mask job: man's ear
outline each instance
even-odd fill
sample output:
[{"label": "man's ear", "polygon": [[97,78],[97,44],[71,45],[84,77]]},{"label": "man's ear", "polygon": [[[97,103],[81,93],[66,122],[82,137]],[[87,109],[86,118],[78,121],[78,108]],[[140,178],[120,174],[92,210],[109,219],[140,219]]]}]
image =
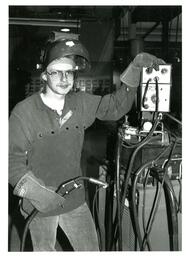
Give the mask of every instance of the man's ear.
[{"label": "man's ear", "polygon": [[41,75],[42,80],[47,81],[47,76],[45,72],[42,72]]}]

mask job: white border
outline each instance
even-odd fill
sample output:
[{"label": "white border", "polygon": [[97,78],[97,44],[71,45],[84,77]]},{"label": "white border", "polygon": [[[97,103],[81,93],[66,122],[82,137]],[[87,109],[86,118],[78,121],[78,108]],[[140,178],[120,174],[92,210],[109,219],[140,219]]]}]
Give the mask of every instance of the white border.
[{"label": "white border", "polygon": [[[1,141],[1,150],[0,154],[1,160],[1,178],[0,187],[1,203],[0,218],[1,222],[0,235],[0,255],[5,255],[9,254],[7,250],[8,248],[8,243],[7,239],[8,235],[8,211],[7,192],[8,184],[7,186],[8,174],[7,172],[8,168],[8,148],[7,144],[8,132],[8,63],[8,6],[11,5],[95,5],[149,5],[182,5],[183,9],[182,11],[183,19],[183,28],[187,24],[185,20],[186,18],[186,6],[185,2],[180,0],[176,1],[168,0],[146,1],[142,0],[138,1],[127,1],[123,0],[107,1],[108,0],[103,1],[95,0],[96,1],[81,0],[77,1],[73,0],[66,1],[58,0],[49,1],[45,0],[42,1],[36,0],[29,1],[25,0],[15,0],[13,1],[1,2],[1,12],[0,16],[1,32],[1,59],[0,63],[1,93],[0,107],[1,111],[1,123],[0,127]],[[186,109],[185,105],[187,92],[186,91],[186,66],[185,60],[187,56],[186,53],[186,34],[184,34],[186,29],[183,29],[183,72],[183,133],[183,141],[187,142],[186,133],[186,118],[184,113]],[[186,208],[185,203],[186,188],[187,186],[185,185],[186,179],[185,169],[186,163],[184,163],[183,172],[183,201],[184,199],[183,208],[183,252],[173,252],[175,256],[176,255],[183,255],[186,251],[186,230],[185,232],[187,226],[186,221]],[[137,252],[133,253],[127,252],[99,252],[99,254],[115,255],[123,253],[127,255],[137,254]],[[158,255],[171,255],[172,252],[151,252],[151,254]],[[97,253],[84,252],[86,253],[79,252],[81,253],[75,253],[82,255],[88,253],[94,255]],[[34,255],[49,255],[45,252],[43,253],[34,253]],[[11,255],[20,255],[20,252],[11,252]],[[63,252],[63,254],[71,254],[69,253]],[[50,255],[57,254],[55,253],[50,253]],[[183,150],[183,154],[185,157],[185,153]],[[23,254],[30,254],[29,252]],[[138,252],[138,256],[139,254],[142,252]]]}]

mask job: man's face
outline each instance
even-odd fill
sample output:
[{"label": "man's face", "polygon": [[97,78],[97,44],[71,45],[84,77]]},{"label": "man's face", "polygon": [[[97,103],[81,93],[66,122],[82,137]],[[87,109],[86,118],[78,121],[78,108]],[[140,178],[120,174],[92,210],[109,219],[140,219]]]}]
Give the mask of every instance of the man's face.
[{"label": "man's face", "polygon": [[74,65],[73,61],[67,58],[61,58],[63,59],[53,61],[53,62],[49,64],[46,70],[47,82],[47,92],[54,93],[60,95],[65,95],[72,89],[74,82]]}]

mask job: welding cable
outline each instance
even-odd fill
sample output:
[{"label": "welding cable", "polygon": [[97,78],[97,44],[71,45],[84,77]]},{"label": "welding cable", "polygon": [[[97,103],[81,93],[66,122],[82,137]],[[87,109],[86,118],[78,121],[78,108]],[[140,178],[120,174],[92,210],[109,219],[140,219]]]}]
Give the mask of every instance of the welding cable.
[{"label": "welding cable", "polygon": [[[147,224],[146,228],[144,232],[143,240],[141,245],[140,250],[143,251],[145,250],[145,247],[147,243],[149,240],[149,235],[151,231],[153,222],[152,219],[153,219],[152,216],[154,216],[154,219],[158,208],[158,206],[160,201],[161,191],[160,193],[162,186],[158,181],[157,179],[156,181],[156,188],[155,195],[153,201],[153,202],[150,213]],[[151,227],[149,232],[147,231],[149,226],[150,227]]]},{"label": "welding cable", "polygon": [[178,204],[176,204],[174,189],[171,181],[168,175],[166,175],[164,182],[164,187],[163,185],[164,190],[166,205],[167,214],[168,222],[169,237],[170,245],[170,250],[173,251],[177,251],[179,250],[178,231]]},{"label": "welding cable", "polygon": [[121,157],[122,141],[121,134],[118,130],[118,133],[116,147],[116,173],[115,177],[116,191],[116,212],[113,224],[113,232],[112,236],[113,238],[111,246],[111,249],[115,243],[116,244],[118,240],[118,250],[121,251],[122,249],[122,228],[121,209],[121,198],[120,179],[120,174],[121,164],[120,166],[121,161]]},{"label": "welding cable", "polygon": [[98,198],[99,192],[101,188],[99,187],[95,189],[97,190],[96,191],[94,195],[92,206],[92,213],[95,224],[98,237],[99,243],[99,247],[101,251],[104,251],[104,241],[103,237],[101,233],[101,221],[99,215],[98,202]]},{"label": "welding cable", "polygon": [[[149,239],[149,236],[151,232],[154,220],[155,220],[156,213],[157,213],[161,197],[161,194],[164,183],[164,178],[161,183],[161,185],[158,180],[156,180],[157,184],[155,196],[153,202],[153,203],[150,214],[148,220],[145,232],[144,233],[142,244],[140,248],[141,251],[144,251],[145,249],[146,244]],[[164,176],[165,178],[165,173]]]},{"label": "welding cable", "polygon": [[142,99],[142,106],[146,109],[145,103],[146,99],[147,92],[149,87],[149,82],[150,84],[151,79],[148,79],[146,83],[146,84],[144,92]]},{"label": "welding cable", "polygon": [[[167,186],[167,190],[171,193],[173,194],[173,198],[175,202],[175,203],[177,206],[177,210],[178,212],[180,205],[179,207],[180,199],[180,190],[179,193],[179,198],[178,200],[175,192],[171,187],[173,186]],[[163,164],[165,167],[165,162]],[[170,161],[173,160],[172,158]]]},{"label": "welding cable", "polygon": [[146,243],[152,229],[153,224],[158,208],[161,197],[161,193],[164,183],[165,177],[167,174],[167,169],[172,156],[176,145],[176,142],[174,142],[172,147],[170,151],[168,159],[163,168],[164,172],[160,187],[156,198],[154,202],[154,205],[153,210],[150,215],[148,223],[146,229],[146,233],[144,235],[142,243],[141,250],[144,250],[145,248]]},{"label": "welding cable", "polygon": [[143,230],[145,231],[146,226],[145,223],[145,210],[146,196],[146,188],[148,181],[150,170],[151,169],[147,169],[146,176],[145,175],[145,180],[143,182],[143,198],[142,202],[143,200],[142,206],[143,204],[142,209],[142,218]]},{"label": "welding cable", "polygon": [[[132,175],[132,170],[135,159],[136,156],[139,150],[148,143],[152,140],[152,137],[149,137],[149,138],[141,143],[133,152],[130,158],[130,160],[127,171],[125,178],[125,181],[123,185],[124,185],[123,188],[123,193],[121,197],[121,203],[119,217],[118,217],[120,221],[121,224],[122,222],[123,213],[124,211],[125,201],[127,193],[128,186],[130,178],[131,173]],[[156,135],[154,138],[157,137]]]},{"label": "welding cable", "polygon": [[139,245],[139,247],[142,243],[142,239],[139,223],[138,219],[138,215],[136,203],[136,191],[137,183],[139,176],[144,169],[151,165],[152,165],[152,161],[149,161],[140,168],[138,170],[138,175],[137,172],[134,178],[134,180],[132,184],[132,214],[134,223],[135,233],[137,236],[138,241]]},{"label": "welding cable", "polygon": [[166,163],[164,165],[164,169],[167,169],[170,162],[173,154],[176,146],[177,145],[177,141],[176,139],[173,143],[173,145],[170,152],[169,156]]},{"label": "welding cable", "polygon": [[[102,181],[91,177],[78,176],[78,177],[69,180],[63,183],[57,188],[56,193],[60,194],[61,196],[65,198],[72,190],[77,189],[80,187],[78,186],[74,186],[71,190],[63,192],[63,195],[60,190],[65,186],[73,182],[75,183],[82,180],[83,182],[84,180],[102,187],[105,188],[109,187],[108,186],[108,183]],[[26,219],[26,222],[23,233],[20,246],[20,251],[23,252],[24,250],[26,237],[28,232],[29,226],[32,221],[36,216],[39,212],[37,209],[34,209],[31,213]],[[77,183],[76,185],[78,185]]]},{"label": "welding cable", "polygon": [[177,206],[176,201],[174,196],[174,192],[171,181],[166,173],[163,184],[162,185],[163,178],[161,181],[159,176],[158,178],[159,174],[154,169],[154,173],[151,174],[156,178],[157,184],[158,185],[160,185],[160,191],[158,191],[156,199],[153,204],[154,204],[154,209],[152,206],[153,211],[151,211],[151,212],[147,227],[147,231],[145,233],[143,242],[142,247],[143,245],[142,250],[144,250],[146,241],[149,237],[153,225],[153,221],[155,217],[155,212],[152,212],[158,209],[158,200],[156,203],[156,200],[160,199],[160,192],[162,187],[164,190],[165,196],[165,200],[170,203],[168,205],[166,202],[167,211],[167,215],[168,221],[170,224],[168,223],[169,233],[170,247],[172,251],[174,250],[178,250],[178,227],[177,210]]},{"label": "welding cable", "polygon": [[[122,199],[120,201],[120,182],[119,184],[120,178],[120,162],[121,142],[121,137],[119,132],[118,137],[117,147],[116,166],[116,194],[117,208],[116,215],[114,221],[114,225],[113,242],[114,244],[117,239],[117,234],[121,243],[119,244],[118,245],[119,249],[121,249],[122,245],[122,223],[121,225],[122,220],[122,216],[124,208],[124,204],[127,191],[128,184],[133,165],[136,155],[141,148],[145,145],[152,139],[151,134],[149,134],[149,137],[145,140],[142,141],[134,151],[131,156],[129,165],[126,176],[126,181],[124,187]],[[155,124],[152,129],[152,134],[157,125],[156,121]],[[156,135],[154,138],[157,137]]]},{"label": "welding cable", "polygon": [[[153,139],[152,137],[150,137],[146,140],[142,141],[142,144],[141,142],[137,148],[136,147],[132,154],[130,158],[130,160],[128,166],[127,172],[126,174],[124,186],[124,190],[122,198],[122,205],[124,204],[127,191],[128,183],[129,183],[130,175],[132,174],[132,170],[135,159],[136,156],[140,149],[148,143]],[[154,136],[154,138],[159,137],[158,135],[156,136]]]},{"label": "welding cable", "polygon": [[116,211],[113,223],[112,236],[113,240],[112,238],[111,241],[110,249],[111,251],[113,247],[114,249],[114,245],[116,246],[118,238],[118,214],[117,209],[116,207]]},{"label": "welding cable", "polygon": [[38,210],[34,209],[31,213],[26,219],[26,224],[25,224],[23,233],[20,246],[20,251],[23,252],[25,247],[25,243],[28,232],[28,231],[30,224],[34,218],[35,218],[38,213]]},{"label": "welding cable", "polygon": [[[158,112],[159,95],[158,80],[155,76],[155,84],[156,94],[156,98],[155,111]],[[145,100],[146,102],[146,96],[149,86],[149,84],[151,80],[152,79],[148,79],[148,82],[147,80],[144,92],[142,99],[142,105],[146,110]]]},{"label": "welding cable", "polygon": [[161,153],[158,154],[154,160],[151,160],[147,162],[138,169],[135,174],[134,177],[132,184],[132,213],[134,221],[135,227],[135,233],[136,233],[139,245],[140,248],[142,244],[142,238],[141,234],[140,229],[138,218],[138,214],[136,204],[136,192],[138,179],[142,172],[147,168],[156,164],[162,156],[166,154],[170,147],[170,144],[168,147],[164,149]]},{"label": "welding cable", "polygon": [[[142,222],[143,228],[144,234],[146,229],[145,217],[145,213],[146,197],[146,189],[148,181],[150,170],[151,169],[148,169],[146,174],[145,179],[143,183],[143,195],[142,210]],[[149,239],[147,239],[147,246],[149,251],[153,250],[151,248],[151,247]]]},{"label": "welding cable", "polygon": [[112,232],[112,236],[111,234],[112,239],[111,240],[110,251],[111,251],[113,247],[114,249],[114,245],[118,244],[117,243],[119,231],[118,228],[118,217],[119,219],[118,211],[117,207],[120,202],[119,201],[117,205],[117,199],[115,196],[116,202],[116,207],[114,219],[112,226],[113,224]]}]

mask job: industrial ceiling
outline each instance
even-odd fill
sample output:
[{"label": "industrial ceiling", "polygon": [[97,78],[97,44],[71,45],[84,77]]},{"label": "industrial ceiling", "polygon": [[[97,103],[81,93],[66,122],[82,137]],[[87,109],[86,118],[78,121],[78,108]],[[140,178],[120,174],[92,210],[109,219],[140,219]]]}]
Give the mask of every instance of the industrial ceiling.
[{"label": "industrial ceiling", "polygon": [[[131,17],[131,23],[140,24],[141,30],[145,33],[151,34],[154,29],[158,28],[159,23],[166,22],[171,22],[182,13],[182,6],[68,6],[64,5],[58,6],[9,6],[9,24],[18,25],[46,26],[51,27],[71,27],[73,31],[79,28],[81,22],[108,21],[114,20],[118,31],[117,36],[120,36],[121,33],[127,33],[129,24],[128,16],[129,13]],[[172,25],[174,30],[178,29],[178,35],[181,34],[181,19],[174,22],[176,23]]]}]

